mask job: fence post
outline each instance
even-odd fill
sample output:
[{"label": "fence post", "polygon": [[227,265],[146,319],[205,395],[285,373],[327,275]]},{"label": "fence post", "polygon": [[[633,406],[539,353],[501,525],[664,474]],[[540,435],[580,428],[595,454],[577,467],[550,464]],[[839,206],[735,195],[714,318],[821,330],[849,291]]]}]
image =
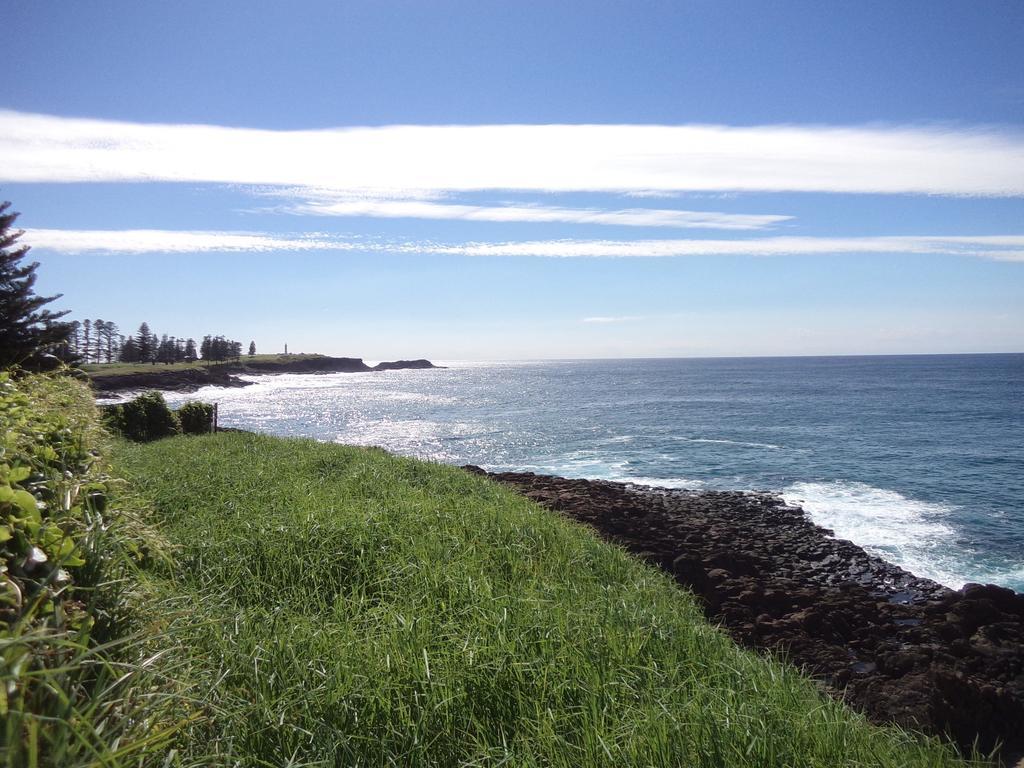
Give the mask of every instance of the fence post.
[{"label": "fence post", "polygon": [[218,431],[218,416],[219,404],[215,402],[213,405],[213,409],[212,432],[215,433]]}]

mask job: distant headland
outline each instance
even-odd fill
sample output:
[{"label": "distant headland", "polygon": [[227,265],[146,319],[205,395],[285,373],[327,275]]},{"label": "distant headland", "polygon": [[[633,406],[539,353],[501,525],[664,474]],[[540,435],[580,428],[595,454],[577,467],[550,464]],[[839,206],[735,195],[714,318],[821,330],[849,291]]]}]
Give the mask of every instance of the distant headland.
[{"label": "distant headland", "polygon": [[440,367],[425,359],[386,361],[370,367],[361,358],[335,357],[316,354],[283,354],[242,357],[232,361],[208,364],[201,361],[166,365],[146,363],[120,363],[89,365],[84,367],[96,391],[101,393],[143,389],[157,389],[191,393],[205,386],[242,387],[252,383],[239,377],[243,375],[278,374],[289,373],[312,374],[375,372],[408,369],[428,369]]}]

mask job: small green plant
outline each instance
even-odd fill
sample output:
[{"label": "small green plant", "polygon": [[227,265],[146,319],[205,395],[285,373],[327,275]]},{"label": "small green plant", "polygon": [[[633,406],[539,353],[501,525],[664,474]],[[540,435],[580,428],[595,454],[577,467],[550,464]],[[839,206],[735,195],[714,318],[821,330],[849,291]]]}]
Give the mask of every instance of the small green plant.
[{"label": "small green plant", "polygon": [[7,373],[0,373],[0,421],[4,434],[0,451],[0,621],[10,626],[30,615],[37,618],[55,611],[54,596],[71,580],[67,569],[85,565],[74,540],[88,509],[105,501],[105,486],[101,479],[90,477],[90,468],[94,460],[73,422],[57,414],[42,415],[25,389],[32,390],[35,383],[30,381],[19,387]]},{"label": "small green plant", "polygon": [[113,484],[99,451],[107,444],[88,385],[63,375],[14,377],[0,371],[0,766],[136,766],[155,759],[175,726],[171,709],[177,703],[148,669],[141,641],[128,641],[123,633],[131,611],[128,598],[130,576],[157,541],[109,501]]},{"label": "small green plant", "polygon": [[199,401],[190,401],[182,405],[176,412],[181,426],[182,434],[206,434],[212,431],[214,408],[212,404]]},{"label": "small green plant", "polygon": [[168,407],[161,393],[154,391],[143,394],[126,403],[106,408],[105,417],[108,426],[128,439],[137,442],[147,442],[182,433],[182,427],[177,414]]}]

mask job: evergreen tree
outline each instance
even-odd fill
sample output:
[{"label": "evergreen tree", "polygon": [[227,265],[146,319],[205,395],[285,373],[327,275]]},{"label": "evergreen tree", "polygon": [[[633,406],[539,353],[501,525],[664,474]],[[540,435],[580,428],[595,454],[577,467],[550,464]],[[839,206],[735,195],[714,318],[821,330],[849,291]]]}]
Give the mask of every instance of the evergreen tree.
[{"label": "evergreen tree", "polygon": [[248,356],[256,356],[256,346],[254,341],[251,341],[248,350]]},{"label": "evergreen tree", "polygon": [[83,321],[82,328],[82,346],[80,352],[85,363],[92,363],[92,350],[93,346],[92,337],[92,321],[87,318]]},{"label": "evergreen tree", "polygon": [[105,362],[109,363],[113,362],[116,356],[116,352],[120,345],[119,340],[120,338],[117,325],[112,320],[105,323],[104,329],[105,343],[104,352]]},{"label": "evergreen tree", "polygon": [[63,346],[55,354],[61,359],[69,363],[76,361],[80,361],[81,335],[81,330],[82,324],[78,321],[74,321],[70,323],[70,332],[67,340]]},{"label": "evergreen tree", "polygon": [[186,361],[193,362],[198,359],[196,345],[194,339],[188,338],[185,343],[184,358]]},{"label": "evergreen tree", "polygon": [[156,350],[156,340],[147,323],[143,322],[139,327],[136,338],[136,343],[138,350],[138,360],[142,362],[155,362]]},{"label": "evergreen tree", "polygon": [[33,291],[38,263],[18,265],[30,249],[27,245],[15,246],[23,231],[11,228],[18,214],[7,212],[10,202],[0,203],[0,368],[16,364],[33,367],[40,362],[38,355],[51,349],[58,350],[66,345],[71,333],[71,323],[59,321],[68,311],[52,312],[44,306],[59,298],[60,294],[48,297],[36,296]]},{"label": "evergreen tree", "polygon": [[174,362],[174,358],[173,343],[165,333],[161,338],[157,348],[156,358],[156,362],[160,362],[166,364],[170,364]]},{"label": "evergreen tree", "polygon": [[138,362],[140,359],[139,354],[138,343],[134,337],[128,337],[124,342],[122,346],[120,358],[121,362]]},{"label": "evergreen tree", "polygon": [[98,363],[102,362],[103,349],[106,341],[105,336],[106,321],[97,318],[93,323],[94,340],[93,345],[93,362]]}]

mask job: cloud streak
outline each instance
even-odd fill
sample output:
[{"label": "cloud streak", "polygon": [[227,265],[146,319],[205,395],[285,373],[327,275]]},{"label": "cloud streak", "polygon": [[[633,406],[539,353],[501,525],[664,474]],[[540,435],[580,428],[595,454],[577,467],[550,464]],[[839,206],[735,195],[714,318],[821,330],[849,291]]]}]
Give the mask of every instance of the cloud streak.
[{"label": "cloud streak", "polygon": [[447,246],[434,246],[432,252],[457,254],[469,256],[504,256],[566,258],[633,258],[711,256],[803,256],[849,254],[921,254],[956,255],[1006,261],[1024,261],[1024,235],[1003,235],[999,236],[892,236],[870,237],[779,237],[736,239],[596,240],[577,240],[573,239],[490,243],[471,243]]},{"label": "cloud streak", "polygon": [[638,316],[631,315],[627,316],[595,316],[583,318],[581,322],[589,324],[611,324],[637,321],[645,319],[644,316]]},{"label": "cloud streak", "polygon": [[323,216],[405,218],[512,223],[565,223],[587,225],[608,225],[638,227],[663,227],[732,230],[758,230],[791,220],[792,216],[765,214],[741,214],[664,209],[636,208],[620,210],[608,210],[537,205],[510,205],[488,206],[442,203],[420,200],[377,199],[363,197],[359,199],[314,199],[285,208],[288,212]]},{"label": "cloud streak", "polygon": [[32,229],[26,231],[20,242],[41,250],[71,254],[99,253],[118,254],[145,254],[150,253],[177,254],[249,252],[254,253],[328,250],[349,251],[364,248],[363,244],[356,241],[328,237],[317,234],[281,235],[253,232],[148,230],[78,230]]},{"label": "cloud streak", "polygon": [[429,241],[391,241],[343,237],[321,233],[287,235],[252,232],[147,230],[75,230],[33,229],[27,231],[21,241],[40,250],[72,254],[103,252],[129,254],[159,253],[276,252],[331,251],[427,254],[483,257],[608,258],[660,258],[706,256],[744,256],[767,257],[854,254],[916,254],[953,255],[1024,263],[1024,235],[952,236],[816,237],[768,237],[741,239],[545,240],[446,244]]},{"label": "cloud streak", "polygon": [[384,126],[295,131],[278,131],[203,125],[145,124],[0,111],[0,182],[206,182],[379,191],[413,189],[450,192],[497,189],[527,191],[594,191],[652,194],[680,191],[784,191],[1004,196],[1024,196],[1024,137],[1018,132],[968,128],[849,126],[587,125]]}]

